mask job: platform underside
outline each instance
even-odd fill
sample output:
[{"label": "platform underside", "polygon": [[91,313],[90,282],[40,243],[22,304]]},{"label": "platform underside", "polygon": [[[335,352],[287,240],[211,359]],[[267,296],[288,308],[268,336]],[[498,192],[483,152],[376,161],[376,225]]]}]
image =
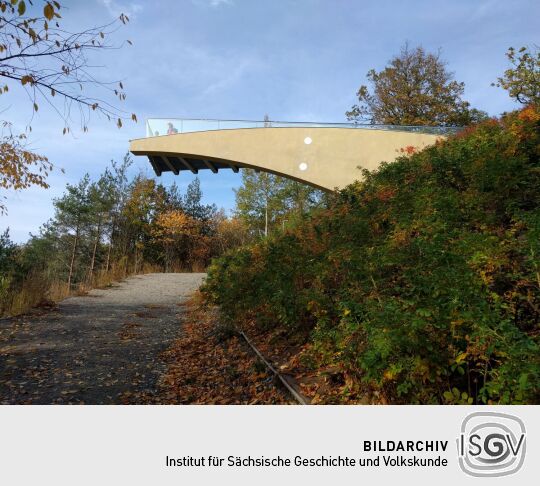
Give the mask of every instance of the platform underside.
[{"label": "platform underside", "polygon": [[219,161],[200,158],[186,157],[175,155],[148,155],[148,158],[157,176],[159,176],[164,172],[173,172],[176,176],[182,171],[187,171],[196,174],[201,170],[210,170],[214,173],[216,173],[221,169],[232,169],[235,173],[239,172],[240,167],[236,164],[225,161]]}]

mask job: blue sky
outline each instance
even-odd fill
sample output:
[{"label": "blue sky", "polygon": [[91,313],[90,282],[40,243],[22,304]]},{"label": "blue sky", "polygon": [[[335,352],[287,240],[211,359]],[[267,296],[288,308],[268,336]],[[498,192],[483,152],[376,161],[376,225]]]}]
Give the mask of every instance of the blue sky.
[{"label": "blue sky", "polygon": [[[140,121],[118,130],[113,124],[97,118],[91,120],[88,132],[64,136],[62,121],[43,105],[33,123],[30,146],[66,172],[55,171],[50,178],[51,189],[45,190],[36,188],[7,195],[8,216],[0,216],[0,230],[8,226],[14,241],[23,241],[53,214],[52,199],[61,195],[66,183],[74,183],[86,172],[97,177],[111,159],[120,160],[128,149],[129,139],[144,136],[144,119],[151,117],[177,117],[243,119],[262,119],[267,112],[273,120],[345,122],[345,112],[355,101],[355,93],[370,68],[381,69],[407,40],[411,46],[421,45],[432,52],[440,49],[456,79],[466,83],[465,98],[474,106],[495,115],[515,107],[504,91],[489,85],[508,67],[504,54],[508,46],[540,45],[540,3],[536,0],[433,0],[399,1],[377,0],[163,0],[159,1],[95,0],[65,0],[64,23],[72,30],[105,23],[124,12],[130,16],[130,23],[114,35],[116,42],[129,38],[134,46],[108,52],[99,61],[101,78],[123,80],[128,96],[124,106],[127,111],[137,113]],[[204,170],[200,176],[205,199],[227,209],[234,207],[233,188],[238,186],[241,178],[228,170],[216,175]],[[14,90],[0,100],[3,119],[12,121],[16,129],[23,130],[32,113],[24,93]],[[165,175],[160,179],[167,184],[175,180],[183,189],[192,179],[192,174],[182,173],[178,176]],[[153,175],[145,157],[137,159],[133,170]]]}]

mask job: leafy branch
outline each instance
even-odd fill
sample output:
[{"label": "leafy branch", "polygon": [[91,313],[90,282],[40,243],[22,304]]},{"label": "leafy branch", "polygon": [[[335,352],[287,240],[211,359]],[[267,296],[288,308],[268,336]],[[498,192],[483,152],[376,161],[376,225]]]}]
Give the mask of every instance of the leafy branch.
[{"label": "leafy branch", "polygon": [[[30,98],[34,114],[38,109],[42,99],[50,104],[64,122],[63,133],[69,132],[73,121],[72,110],[76,106],[82,130],[87,131],[90,117],[93,111],[103,115],[109,120],[115,120],[118,127],[122,127],[122,120],[130,118],[137,122],[136,114],[129,114],[110,101],[83,93],[86,87],[96,87],[120,102],[125,101],[126,95],[122,81],[105,81],[97,78],[92,71],[96,68],[90,64],[89,54],[95,51],[117,49],[124,45],[116,46],[107,42],[107,38],[130,20],[124,13],[112,22],[78,32],[69,32],[60,26],[62,6],[56,1],[42,1],[42,11],[30,1],[18,0],[2,0],[0,6],[0,77],[15,82],[17,86],[23,87]],[[0,94],[8,94],[11,85],[0,86]],[[33,11],[27,13],[27,2]]]}]

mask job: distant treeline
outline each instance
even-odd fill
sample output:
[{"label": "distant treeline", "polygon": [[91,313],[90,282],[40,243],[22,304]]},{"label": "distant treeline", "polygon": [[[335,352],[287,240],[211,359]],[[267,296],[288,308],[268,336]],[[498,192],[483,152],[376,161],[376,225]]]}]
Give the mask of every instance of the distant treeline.
[{"label": "distant treeline", "polygon": [[39,233],[22,246],[11,243],[7,229],[0,237],[0,314],[18,313],[42,301],[57,300],[73,292],[80,292],[93,287],[104,285],[130,274],[148,271],[203,271],[212,258],[235,246],[246,243],[249,237],[248,229],[240,219],[227,217],[213,205],[203,204],[199,181],[195,178],[183,195],[175,184],[166,187],[142,175],[129,179],[128,171],[132,159],[127,155],[121,163],[112,163],[96,181],[86,175],[75,185],[68,184],[65,193],[54,201],[55,214],[53,218],[41,227]]}]

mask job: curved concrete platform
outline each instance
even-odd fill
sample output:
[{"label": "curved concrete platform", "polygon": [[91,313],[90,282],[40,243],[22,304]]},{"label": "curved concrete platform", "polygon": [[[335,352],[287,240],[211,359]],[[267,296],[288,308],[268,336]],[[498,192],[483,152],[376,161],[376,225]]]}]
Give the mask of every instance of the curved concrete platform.
[{"label": "curved concrete platform", "polygon": [[412,146],[420,149],[433,144],[444,135],[393,129],[376,129],[311,127],[261,128],[227,129],[182,133],[131,140],[130,151],[135,155],[147,155],[158,177],[162,172],[171,171],[176,174],[183,170],[195,173],[206,168],[215,172],[227,168],[236,172],[241,168],[250,168],[286,177],[325,190],[339,189],[362,178],[361,169],[375,169],[384,161],[390,162],[400,155],[400,149]]}]

